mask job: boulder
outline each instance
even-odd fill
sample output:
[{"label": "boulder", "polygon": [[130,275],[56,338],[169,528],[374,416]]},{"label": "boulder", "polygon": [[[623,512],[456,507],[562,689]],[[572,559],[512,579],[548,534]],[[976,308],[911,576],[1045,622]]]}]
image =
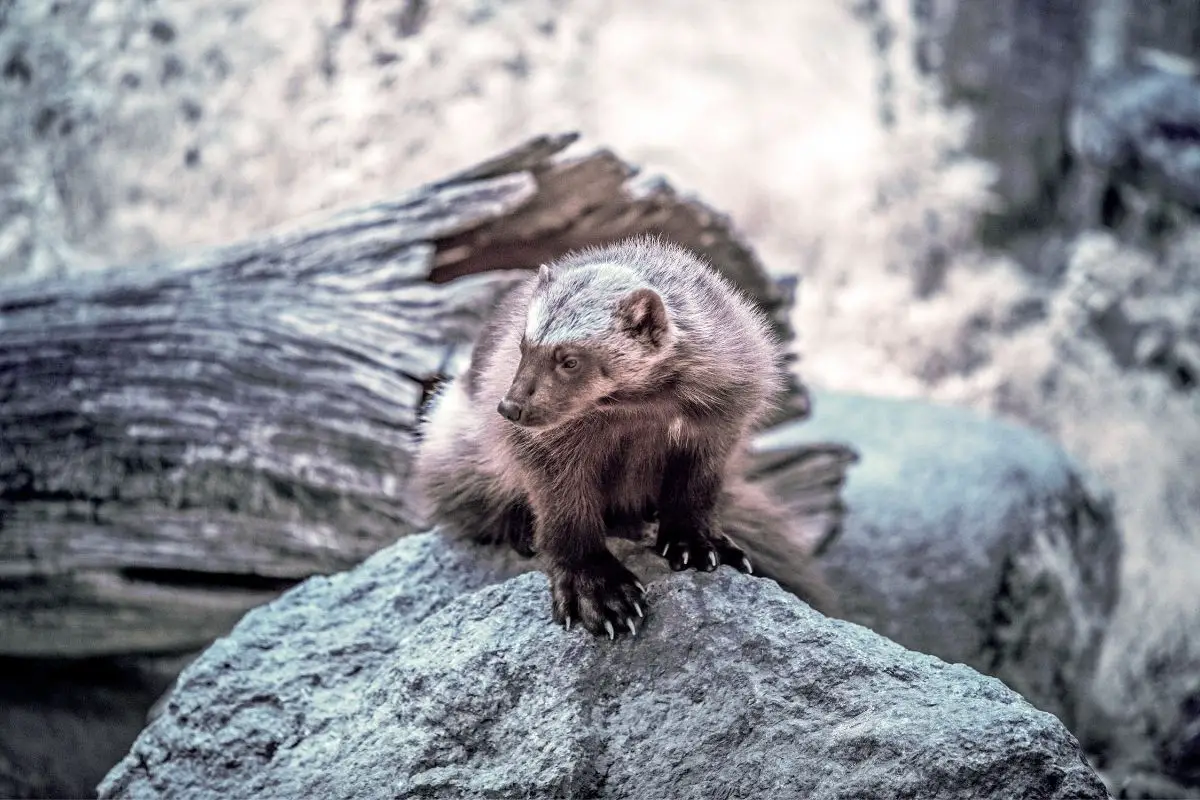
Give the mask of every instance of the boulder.
[{"label": "boulder", "polygon": [[843,615],[909,648],[968,665],[999,678],[1037,706],[1056,715],[1073,729],[1091,715],[1089,693],[1100,647],[1116,601],[1122,548],[1108,493],[1097,486],[1055,443],[1033,430],[957,408],[923,402],[817,392],[813,396],[813,417],[802,425],[783,426],[758,439],[760,452],[789,448],[806,441],[849,441],[862,458],[849,474],[844,494],[848,510],[841,535],[821,559],[827,576],[842,598]]},{"label": "boulder", "polygon": [[1106,790],[1063,725],[990,677],[900,647],[857,625],[824,618],[770,581],[744,576],[725,566],[711,574],[674,573],[650,581],[647,617],[638,635],[613,642],[557,627],[548,618],[548,585],[540,572],[499,580],[522,565],[496,552],[453,544],[433,533],[408,537],[346,574],[310,579],[271,604],[255,610],[184,671],[164,710],[99,787],[100,797],[658,797],[973,797],[1104,798]]}]

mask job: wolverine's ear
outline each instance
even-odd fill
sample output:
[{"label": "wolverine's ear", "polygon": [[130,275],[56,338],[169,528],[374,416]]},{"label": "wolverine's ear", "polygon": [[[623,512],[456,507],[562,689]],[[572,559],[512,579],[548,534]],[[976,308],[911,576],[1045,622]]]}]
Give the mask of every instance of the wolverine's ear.
[{"label": "wolverine's ear", "polygon": [[645,341],[655,347],[660,347],[665,343],[669,328],[668,318],[665,306],[659,294],[649,288],[641,288],[631,292],[621,299],[618,308],[618,320],[621,329],[633,338]]},{"label": "wolverine's ear", "polygon": [[543,264],[539,267],[538,276],[538,283],[542,285],[549,284],[553,279],[553,274],[548,265]]}]

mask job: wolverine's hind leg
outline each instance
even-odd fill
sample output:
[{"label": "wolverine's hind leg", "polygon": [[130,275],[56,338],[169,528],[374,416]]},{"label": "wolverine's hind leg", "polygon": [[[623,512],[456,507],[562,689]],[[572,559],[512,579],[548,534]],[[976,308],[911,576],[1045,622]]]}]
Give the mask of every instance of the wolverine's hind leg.
[{"label": "wolverine's hind leg", "polygon": [[535,554],[533,543],[533,514],[528,502],[523,496],[498,492],[493,482],[478,473],[460,471],[426,483],[425,494],[432,507],[432,517],[450,534],[484,544],[508,544],[522,556],[530,557]]},{"label": "wolverine's hind leg", "polygon": [[533,541],[533,514],[527,502],[522,497],[510,501],[500,513],[491,539],[480,539],[497,544],[508,544],[521,555],[528,558],[536,554]]},{"label": "wolverine's hind leg", "polygon": [[502,483],[497,476],[480,467],[486,462],[478,432],[470,426],[472,400],[468,395],[461,379],[453,379],[442,386],[429,403],[415,470],[415,486],[426,516],[448,534],[476,542],[509,544],[527,558],[533,554],[533,518],[528,502],[520,493]]}]

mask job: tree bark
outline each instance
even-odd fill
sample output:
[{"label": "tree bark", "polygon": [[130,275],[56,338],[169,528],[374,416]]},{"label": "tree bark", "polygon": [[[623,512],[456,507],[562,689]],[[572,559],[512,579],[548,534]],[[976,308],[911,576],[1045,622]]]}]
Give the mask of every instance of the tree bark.
[{"label": "tree bark", "polygon": [[[408,489],[419,411],[430,387],[465,364],[472,339],[499,292],[528,270],[569,250],[653,231],[703,253],[769,313],[782,337],[789,338],[790,286],[773,283],[724,217],[658,181],[637,180],[634,170],[606,151],[573,157],[563,153],[574,135],[538,138],[495,159],[395,200],[310,221],[234,246],[134,267],[4,287],[0,310],[0,655],[70,657],[181,650],[201,646],[227,630],[240,615],[306,577],[346,569],[393,540],[423,527]],[[850,450],[833,447],[763,455],[756,464],[761,477],[792,487],[803,512],[814,520],[814,549],[835,532],[842,513],[838,496]],[[798,381],[789,390],[780,418],[807,415],[808,396]]]}]

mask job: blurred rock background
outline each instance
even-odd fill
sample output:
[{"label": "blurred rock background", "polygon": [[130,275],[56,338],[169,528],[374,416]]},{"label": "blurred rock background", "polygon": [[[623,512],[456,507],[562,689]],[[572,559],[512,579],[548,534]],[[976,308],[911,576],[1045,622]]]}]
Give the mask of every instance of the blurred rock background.
[{"label": "blurred rock background", "polygon": [[987,410],[1033,425],[1059,441],[1113,490],[1126,545],[1120,599],[1094,691],[1103,711],[1083,738],[1127,796],[1166,796],[1200,782],[1200,294],[1200,96],[1191,59],[1200,51],[1200,6],[1187,0],[859,0],[704,2],[677,0],[287,0],[187,2],[180,0],[0,1],[0,283],[139,260],[170,250],[226,242],[302,215],[389,196],[541,132],[574,129],[730,212],[774,272],[803,276],[796,316],[804,379],[821,388],[941,400]]}]

